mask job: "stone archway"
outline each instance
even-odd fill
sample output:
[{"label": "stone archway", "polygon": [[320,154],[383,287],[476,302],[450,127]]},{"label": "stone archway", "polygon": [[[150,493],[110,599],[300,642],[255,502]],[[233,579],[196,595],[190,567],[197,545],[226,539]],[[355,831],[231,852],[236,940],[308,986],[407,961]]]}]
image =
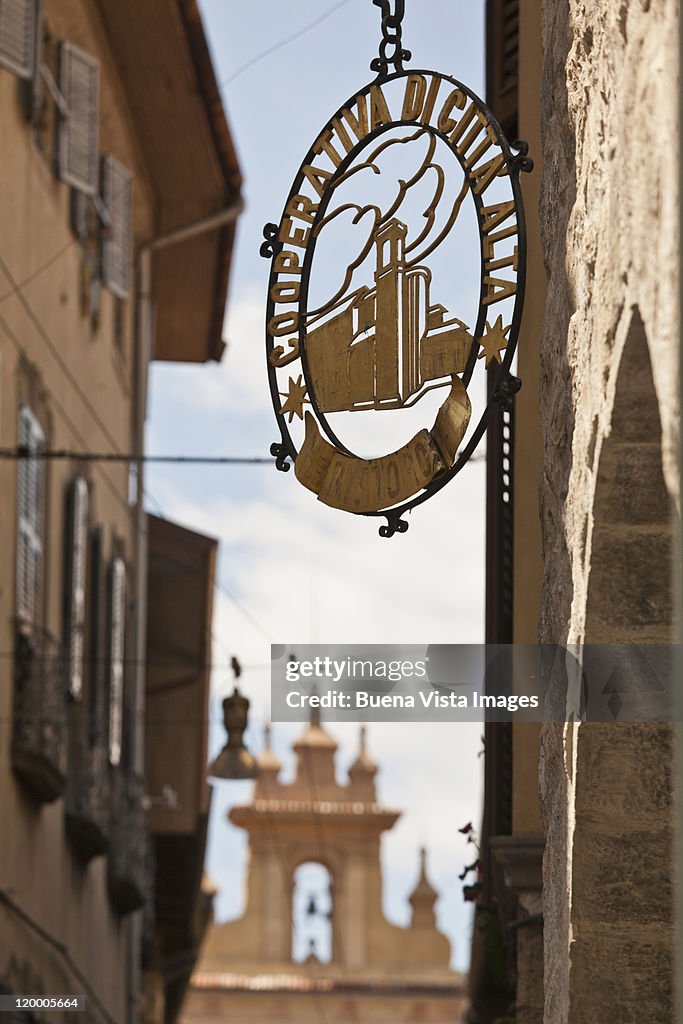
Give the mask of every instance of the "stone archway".
[{"label": "stone archway", "polygon": [[[573,822],[570,853],[570,959],[568,1024],[608,1020],[632,1021],[642,1011],[650,1022],[673,1020],[672,935],[672,728],[667,724],[635,722],[624,713],[619,721],[582,724],[575,731]],[[638,308],[634,309],[619,368],[610,431],[600,454],[594,501],[585,633],[585,644],[667,644],[673,641],[674,615],[672,567],[674,535],[672,507],[662,471],[661,423],[646,333]],[[627,652],[621,676],[632,686],[647,685],[634,648],[619,648]],[[591,654],[585,650],[584,667]]]},{"label": "stone archway", "polygon": [[585,643],[672,643],[674,608],[672,566],[674,537],[672,504],[665,484],[662,466],[662,431],[645,328],[637,306],[632,309],[632,317],[619,368],[610,431],[601,450],[595,491],[585,636]]}]

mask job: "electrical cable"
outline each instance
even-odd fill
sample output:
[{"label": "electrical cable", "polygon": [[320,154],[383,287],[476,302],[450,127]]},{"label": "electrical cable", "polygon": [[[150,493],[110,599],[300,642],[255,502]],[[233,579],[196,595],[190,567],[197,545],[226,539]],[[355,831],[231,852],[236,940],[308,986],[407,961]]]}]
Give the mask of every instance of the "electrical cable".
[{"label": "electrical cable", "polygon": [[[88,448],[85,439],[59,400],[54,393],[50,393],[51,404],[74,438],[84,448]],[[96,463],[96,467],[116,501],[123,506],[127,513],[130,514],[130,506],[128,500],[122,494],[103,467]],[[28,358],[26,350],[9,326],[3,316],[0,313],[0,327],[15,349],[24,359]]]},{"label": "electrical cable", "polygon": [[0,888],[0,903],[4,906],[53,949],[61,957],[67,968],[82,987],[84,992],[93,1003],[103,1018],[110,1024],[116,1024],[115,1019],[111,1016],[84,974],[72,958],[68,948],[65,944],[56,938],[33,918],[4,890]]},{"label": "electrical cable", "polygon": [[[80,452],[67,449],[45,449],[38,451],[33,451],[26,446],[18,446],[14,448],[0,448],[0,460],[14,461],[24,459],[64,460],[90,462],[110,462],[179,464],[196,465],[274,465],[276,460],[272,457],[264,456],[205,456],[183,455],[145,455],[141,457],[133,453],[129,454],[116,452],[112,453]],[[481,462],[486,460],[484,452],[472,455],[467,462]]]},{"label": "electrical cable", "polygon": [[333,15],[337,11],[348,4],[352,0],[342,0],[314,20],[290,36],[273,45],[256,55],[247,62],[238,68],[228,77],[219,84],[218,89],[222,89],[266,57],[295,41],[306,34]]},{"label": "electrical cable", "polygon": [[[52,256],[16,285],[19,289],[23,288],[41,275],[54,264],[59,261],[63,255],[79,242],[77,238],[73,238],[62,247]],[[8,299],[15,295],[15,289],[12,288],[0,296],[0,305]]]},{"label": "electrical cable", "polygon": [[21,287],[15,279],[1,255],[0,257],[0,269],[12,287],[13,293],[17,298],[43,341],[72,387],[77,394],[106,439],[111,445],[114,451],[119,452],[118,442],[102,419],[70,368],[56,345],[34,311],[30,303],[23,293]]},{"label": "electrical cable", "polygon": [[262,464],[275,465],[274,457],[248,456],[203,456],[181,455],[145,455],[141,457],[132,453],[127,454],[118,452],[109,453],[81,452],[65,449],[45,449],[38,451],[33,451],[26,446],[18,446],[14,448],[0,448],[0,460],[9,460],[36,459],[93,462],[132,463],[162,463],[208,465],[241,465]]},{"label": "electrical cable", "polygon": [[[230,600],[265,638],[272,643],[272,636],[244,606],[226,585],[222,584],[214,577],[212,581],[215,588]],[[57,397],[51,392],[50,399],[56,411],[75,439],[83,448],[87,449],[86,441]],[[124,497],[111,479],[100,462],[94,460],[95,467],[99,472],[116,501],[122,506],[128,516],[130,516],[131,507],[127,497]],[[0,314],[0,326],[18,353],[25,358],[29,358],[26,349]],[[42,336],[51,349],[55,349],[55,344],[41,325]],[[152,499],[161,510],[160,504],[148,490],[143,487],[142,494]],[[140,528],[133,517],[131,524],[135,533],[140,533]],[[26,308],[31,309],[29,301],[22,296],[22,305]],[[184,562],[179,562],[187,571],[191,571]],[[5,265],[0,256],[0,269]],[[68,380],[74,377],[69,370]],[[82,395],[82,389],[77,385],[78,392]],[[144,536],[149,537],[149,531],[144,531]],[[113,455],[117,456],[123,454],[117,451]],[[37,454],[33,453],[30,457],[35,458]],[[166,518],[161,511],[161,517]],[[168,559],[175,562],[180,560]],[[88,454],[84,451],[81,455]]]}]

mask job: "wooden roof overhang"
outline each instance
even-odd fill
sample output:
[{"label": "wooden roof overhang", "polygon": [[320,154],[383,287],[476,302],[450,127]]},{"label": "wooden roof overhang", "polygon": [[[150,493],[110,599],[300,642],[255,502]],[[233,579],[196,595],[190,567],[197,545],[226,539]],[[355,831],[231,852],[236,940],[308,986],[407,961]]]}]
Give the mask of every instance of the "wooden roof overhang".
[{"label": "wooden roof overhang", "polygon": [[[115,0],[96,0],[128,101],[132,118],[156,200],[155,235],[164,235],[216,214],[239,201],[242,178],[196,0]],[[153,290],[156,332],[153,357],[160,360],[194,362],[220,360],[224,347],[222,331],[235,231],[234,222],[165,247],[153,254]]]}]

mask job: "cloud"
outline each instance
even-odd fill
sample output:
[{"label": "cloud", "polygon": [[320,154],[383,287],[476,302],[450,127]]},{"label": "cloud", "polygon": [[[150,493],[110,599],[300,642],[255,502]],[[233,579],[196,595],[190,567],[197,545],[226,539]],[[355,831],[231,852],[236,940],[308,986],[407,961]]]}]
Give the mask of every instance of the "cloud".
[{"label": "cloud", "polygon": [[220,363],[192,366],[181,364],[156,363],[151,366],[155,397],[163,395],[164,401],[175,406],[177,412],[201,410],[204,414],[222,417],[232,414],[254,414],[261,410],[270,409],[270,400],[266,382],[264,291],[251,287],[233,296],[229,304],[224,333],[227,349]]}]

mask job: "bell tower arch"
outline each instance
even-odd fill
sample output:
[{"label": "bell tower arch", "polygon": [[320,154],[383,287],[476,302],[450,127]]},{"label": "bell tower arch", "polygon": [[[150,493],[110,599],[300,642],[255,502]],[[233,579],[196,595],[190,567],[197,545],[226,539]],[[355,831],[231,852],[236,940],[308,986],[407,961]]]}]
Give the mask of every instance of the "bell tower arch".
[{"label": "bell tower arch", "polygon": [[[391,972],[451,980],[449,941],[438,930],[432,907],[438,896],[426,881],[424,858],[417,888],[412,896],[413,918],[410,928],[400,928],[385,920],[382,909],[381,838],[397,821],[401,814],[378,803],[375,780],[378,769],[368,751],[365,730],[361,730],[360,746],[345,783],[337,781],[335,766],[337,743],[315,713],[293,747],[297,759],[293,782],[280,783],[281,764],[271,748],[269,732],[258,762],[259,771],[251,802],[231,808],[229,820],[248,834],[249,850],[245,911],[239,919],[212,926],[202,948],[198,972],[209,976],[234,972],[241,977],[294,975],[306,966],[331,978],[366,980]],[[330,961],[322,964],[316,955],[295,958],[292,941],[296,870],[312,862],[329,872]]]}]

